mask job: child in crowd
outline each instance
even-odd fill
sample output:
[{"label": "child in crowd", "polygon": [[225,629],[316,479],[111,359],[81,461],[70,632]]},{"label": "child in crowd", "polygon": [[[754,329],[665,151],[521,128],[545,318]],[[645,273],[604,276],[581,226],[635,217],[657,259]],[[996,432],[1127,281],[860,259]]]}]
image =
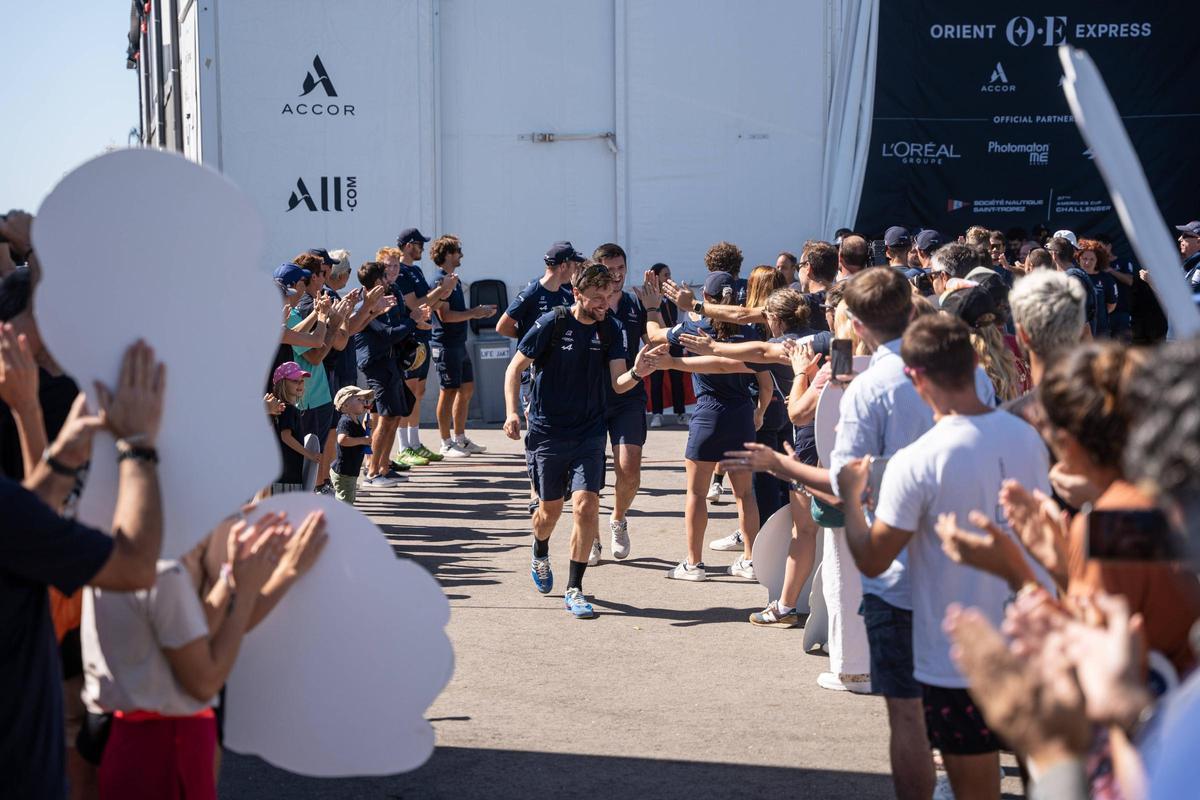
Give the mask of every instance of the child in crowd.
[{"label": "child in crowd", "polygon": [[367,405],[373,397],[373,391],[355,386],[345,386],[338,390],[334,400],[334,408],[342,414],[337,426],[336,447],[336,457],[331,468],[331,479],[337,499],[352,505],[356,498],[357,481],[370,440],[364,427]]},{"label": "child in crowd", "polygon": [[301,490],[303,483],[304,459],[319,463],[319,455],[308,451],[296,437],[302,430],[300,413],[296,406],[304,396],[305,381],[311,374],[304,370],[294,361],[288,361],[278,366],[273,373],[272,395],[284,403],[283,409],[272,418],[279,437],[283,471],[272,487],[272,494]]}]

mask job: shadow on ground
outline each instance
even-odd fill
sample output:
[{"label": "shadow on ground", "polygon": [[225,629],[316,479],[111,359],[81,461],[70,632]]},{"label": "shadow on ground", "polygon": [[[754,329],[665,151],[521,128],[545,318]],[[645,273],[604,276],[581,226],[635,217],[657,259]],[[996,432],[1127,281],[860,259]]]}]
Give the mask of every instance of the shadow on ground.
[{"label": "shadow on ground", "polygon": [[519,798],[654,798],[658,800],[699,800],[703,798],[770,797],[886,799],[892,796],[890,776],[880,774],[731,764],[465,748],[438,748],[428,762],[416,771],[402,775],[370,778],[330,779],[304,778],[272,767],[260,759],[227,753],[223,762],[219,792],[223,800],[259,800],[266,797],[305,800],[356,798],[401,798],[405,800],[455,800]]}]

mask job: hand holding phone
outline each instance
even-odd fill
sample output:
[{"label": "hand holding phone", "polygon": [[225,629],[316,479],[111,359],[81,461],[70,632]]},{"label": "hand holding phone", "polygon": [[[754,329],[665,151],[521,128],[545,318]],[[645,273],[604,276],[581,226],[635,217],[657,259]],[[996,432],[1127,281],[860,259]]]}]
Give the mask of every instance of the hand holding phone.
[{"label": "hand holding phone", "polygon": [[1091,510],[1088,514],[1088,529],[1086,557],[1090,559],[1121,561],[1178,561],[1187,559],[1186,544],[1181,536],[1171,528],[1163,512],[1157,509],[1115,509],[1111,510]]},{"label": "hand holding phone", "polygon": [[853,342],[849,339],[832,339],[830,347],[831,377],[837,381],[847,382],[853,378]]}]

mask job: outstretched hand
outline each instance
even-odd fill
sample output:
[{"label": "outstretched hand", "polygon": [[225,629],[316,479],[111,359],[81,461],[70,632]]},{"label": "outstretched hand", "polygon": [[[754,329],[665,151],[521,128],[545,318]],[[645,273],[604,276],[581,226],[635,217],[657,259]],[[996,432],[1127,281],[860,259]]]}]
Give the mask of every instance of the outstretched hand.
[{"label": "outstretched hand", "polygon": [[116,391],[97,381],[95,386],[104,422],[116,439],[125,439],[142,447],[153,447],[160,426],[166,388],[166,369],[163,363],[156,361],[153,349],[141,339],[128,348],[124,356]]},{"label": "outstretched hand", "polygon": [[3,323],[0,327],[0,399],[17,413],[35,410],[38,406],[39,370],[26,334],[18,334],[11,323]]},{"label": "outstretched hand", "polygon": [[633,368],[634,374],[640,377],[645,377],[658,369],[660,361],[668,354],[669,345],[662,343],[657,345],[643,345],[636,356]]},{"label": "outstretched hand", "polygon": [[716,342],[706,331],[700,330],[695,334],[683,333],[679,334],[679,343],[687,350],[700,355],[716,355]]},{"label": "outstretched hand", "polygon": [[688,287],[677,284],[672,280],[668,279],[662,283],[662,293],[678,307],[684,311],[690,311],[695,302],[695,293]]},{"label": "outstretched hand", "polygon": [[998,577],[1019,588],[1026,571],[1020,546],[991,520],[979,511],[972,511],[968,517],[970,523],[983,531],[983,535],[969,532],[959,527],[956,513],[939,513],[936,525],[936,531],[942,543],[942,549],[950,559]]},{"label": "outstretched hand", "polygon": [[786,456],[761,443],[753,442],[748,442],[743,444],[744,450],[727,451],[724,458],[719,463],[720,468],[726,472],[775,472]]},{"label": "outstretched hand", "polygon": [[662,302],[662,288],[658,275],[651,270],[645,270],[643,283],[641,287],[634,286],[633,290],[644,308],[651,311],[658,310]]}]

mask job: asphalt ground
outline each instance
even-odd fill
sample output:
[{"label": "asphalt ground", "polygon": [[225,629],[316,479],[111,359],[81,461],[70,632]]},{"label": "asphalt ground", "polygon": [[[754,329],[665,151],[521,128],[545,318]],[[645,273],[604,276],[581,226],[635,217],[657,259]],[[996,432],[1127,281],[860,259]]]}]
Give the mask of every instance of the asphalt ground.
[{"label": "asphalt ground", "polygon": [[[611,485],[602,494],[601,531],[605,559],[586,573],[584,588],[597,613],[596,620],[575,620],[562,608],[571,521],[568,505],[550,543],[556,589],[544,596],[535,591],[529,575],[530,539],[523,447],[495,429],[469,432],[489,453],[412,469],[408,484],[359,494],[359,508],[375,520],[400,557],[415,559],[439,580],[452,606],[449,634],[457,658],[454,678],[426,713],[437,734],[437,748],[425,766],[403,775],[348,779],[309,779],[276,769],[257,758],[225,754],[219,791],[223,798],[655,798],[798,797],[891,798],[884,700],[820,689],[815,680],[829,660],[803,651],[803,629],[763,629],[748,624],[747,615],[766,604],[766,590],[755,583],[719,573],[737,554],[705,550],[710,580],[701,584],[666,580],[665,574],[684,554],[683,522],[685,429],[653,429],[644,452],[642,487],[629,517],[632,547],[628,560],[611,560],[606,521],[612,498]],[[706,542],[729,534],[737,524],[729,500],[712,510]],[[1012,759],[1005,758],[1005,796],[1021,796]],[[437,431],[424,430],[422,440],[432,448]]]}]

